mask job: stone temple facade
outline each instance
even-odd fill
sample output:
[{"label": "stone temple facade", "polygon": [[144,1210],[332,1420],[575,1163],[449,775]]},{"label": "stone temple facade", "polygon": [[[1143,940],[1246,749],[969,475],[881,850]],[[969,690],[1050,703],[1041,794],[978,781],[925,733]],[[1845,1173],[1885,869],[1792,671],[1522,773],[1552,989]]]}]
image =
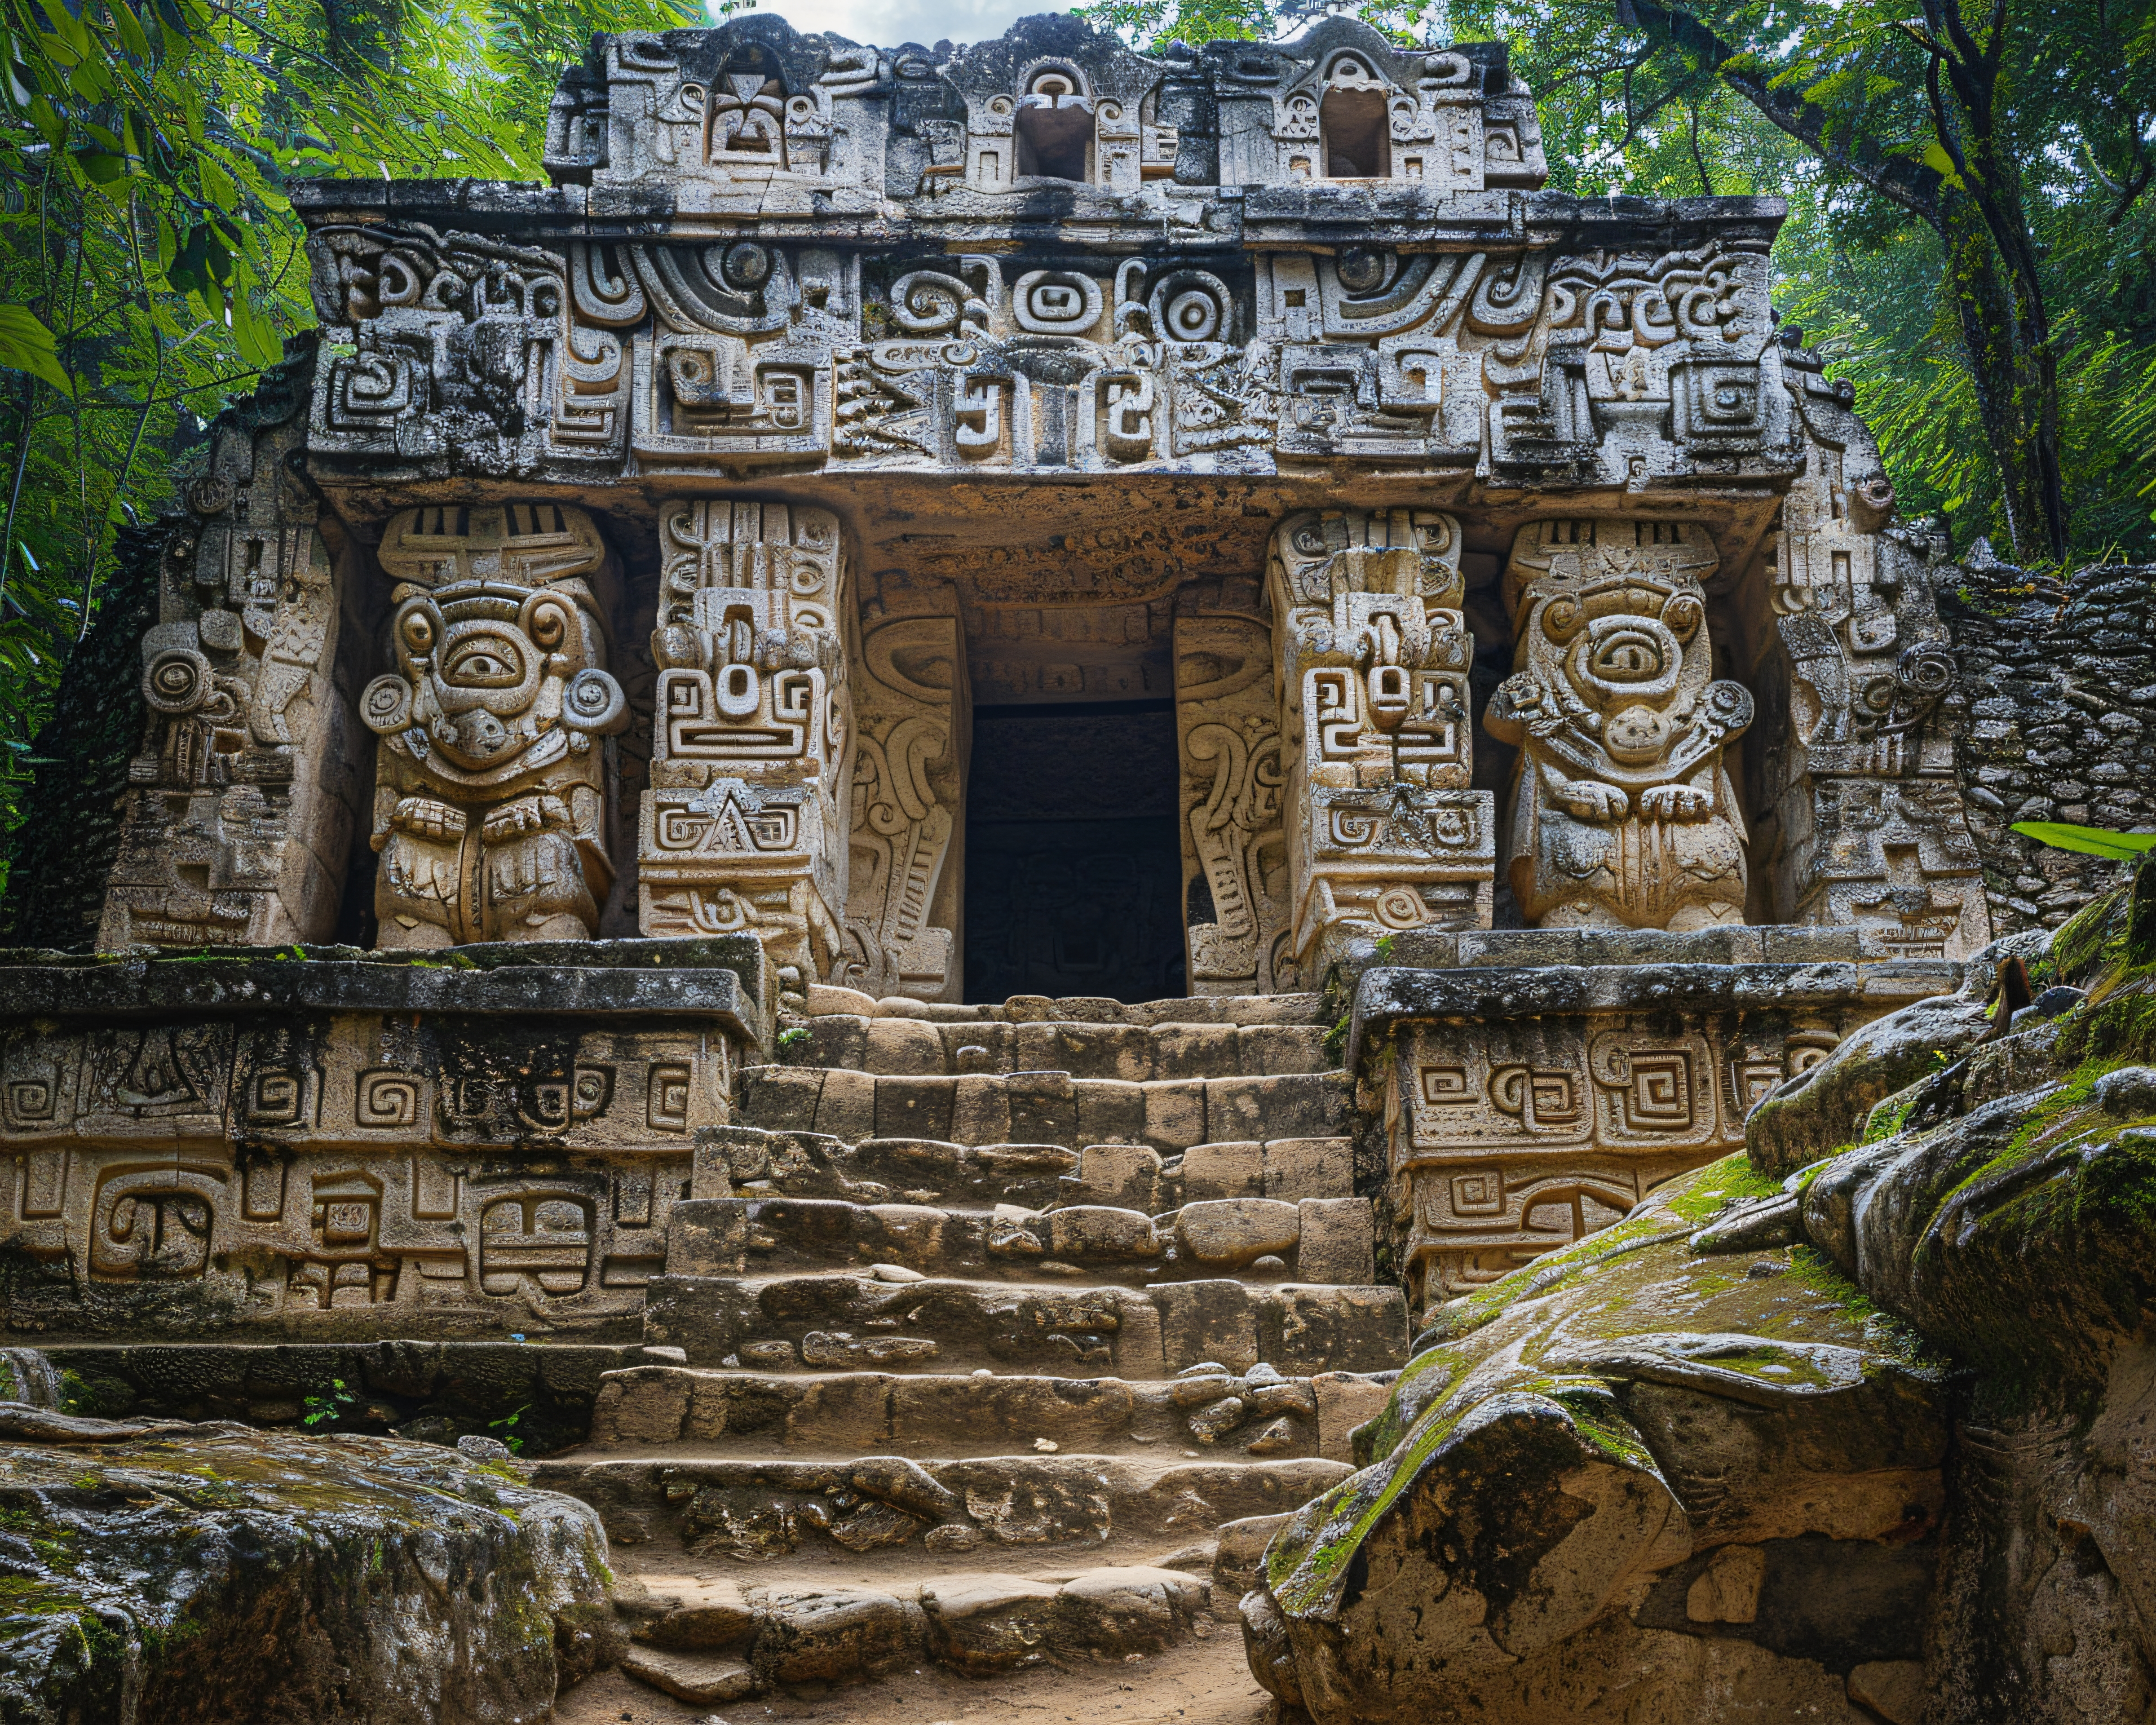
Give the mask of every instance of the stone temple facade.
[{"label": "stone temple facade", "polygon": [[[647,1341],[727,1379],[765,1363],[959,1370],[951,1341],[757,1327],[737,1294],[831,1247],[985,1286],[1039,1263],[1106,1289],[1057,1345],[1137,1384],[1204,1365],[1342,1381],[1283,1398],[1245,1381],[1249,1450],[1344,1461],[1353,1376],[1403,1363],[1413,1317],[1625,1216],[1661,1183],[1740,1148],[1752,1107],[1882,1013],[1953,989],[1994,930],[1949,723],[1964,708],[1923,535],[1899,522],[1872,439],[1769,300],[1773,199],[1583,200],[1549,192],[1533,101],[1493,45],[1407,50],[1338,18],[1284,45],[1228,42],[1151,58],[1060,17],[973,47],[866,49],[753,14],[711,29],[600,38],[562,79],[548,126],[548,185],[352,181],[296,187],[321,330],[216,426],[182,513],[132,542],[142,626],[102,696],[138,732],[95,920],[0,968],[0,1233],[10,1325],[65,1341],[330,1343],[534,1335],[631,1354]],[[622,1412],[628,1378],[599,1394],[602,1432],[681,1434]]]}]

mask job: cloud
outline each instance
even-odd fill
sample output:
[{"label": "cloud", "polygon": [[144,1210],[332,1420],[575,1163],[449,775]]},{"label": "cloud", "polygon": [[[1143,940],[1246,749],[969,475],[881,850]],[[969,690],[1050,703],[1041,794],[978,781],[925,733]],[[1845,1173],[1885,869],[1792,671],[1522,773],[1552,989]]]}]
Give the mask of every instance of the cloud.
[{"label": "cloud", "polygon": [[1062,8],[1029,0],[788,0],[784,5],[762,5],[757,10],[778,13],[803,33],[832,31],[858,43],[888,47],[911,41],[931,46],[942,39],[961,44],[998,38],[1019,18]]}]

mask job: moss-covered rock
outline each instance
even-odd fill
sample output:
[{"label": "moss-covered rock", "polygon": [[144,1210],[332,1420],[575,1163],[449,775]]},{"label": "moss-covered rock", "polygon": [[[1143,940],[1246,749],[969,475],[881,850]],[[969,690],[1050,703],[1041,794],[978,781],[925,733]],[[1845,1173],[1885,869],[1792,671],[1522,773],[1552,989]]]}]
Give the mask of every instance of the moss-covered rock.
[{"label": "moss-covered rock", "polygon": [[559,1686],[614,1653],[603,1532],[588,1506],[528,1486],[516,1471],[428,1445],[352,1435],[316,1439],[215,1426],[113,1427],[108,1441],[0,1446],[0,1720],[10,1725],[307,1723],[311,1725],[505,1725],[547,1717]]}]

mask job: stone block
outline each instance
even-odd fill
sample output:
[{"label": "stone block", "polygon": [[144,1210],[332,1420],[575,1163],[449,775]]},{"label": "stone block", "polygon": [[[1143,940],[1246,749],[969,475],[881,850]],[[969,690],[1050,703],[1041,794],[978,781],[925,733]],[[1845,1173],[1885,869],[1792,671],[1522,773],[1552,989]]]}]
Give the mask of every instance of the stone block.
[{"label": "stone block", "polygon": [[1408,1358],[1409,1343],[1405,1297],[1399,1287],[1379,1286],[1311,1286],[1305,1283],[1268,1290],[1259,1307],[1261,1347],[1265,1360],[1285,1373],[1314,1373],[1329,1370],[1380,1371],[1394,1368]]},{"label": "stone block", "polygon": [[1235,1027],[1228,1024],[1171,1023],[1160,1025],[1151,1032],[1153,1042],[1153,1079],[1199,1078],[1232,1075],[1239,1070]]},{"label": "stone block", "polygon": [[1184,1080],[1156,1081],[1144,1084],[1146,1119],[1143,1139],[1166,1154],[1179,1153],[1193,1144],[1206,1142],[1206,1081],[1194,1078]]},{"label": "stone block", "polygon": [[670,1367],[629,1368],[606,1374],[593,1406],[592,1432],[593,1444],[603,1447],[677,1442],[681,1438],[688,1416],[693,1379],[690,1374]]},{"label": "stone block", "polygon": [[625,1675],[689,1705],[701,1706],[734,1702],[754,1694],[760,1685],[752,1667],[742,1659],[708,1654],[673,1651],[649,1646],[632,1646],[622,1661],[621,1669]]},{"label": "stone block", "polygon": [[1195,1361],[1170,1359],[1164,1355],[1162,1320],[1157,1307],[1148,1300],[1134,1299],[1125,1301],[1119,1309],[1120,1323],[1112,1338],[1112,1356],[1116,1373],[1126,1380],[1143,1381],[1162,1378]]},{"label": "stone block", "polygon": [[1241,1076],[1254,1076],[1312,1074],[1326,1070],[1334,1064],[1325,1054],[1326,1029],[1316,1025],[1248,1025],[1235,1029],[1237,1069]]},{"label": "stone block", "polygon": [[1183,1634],[1210,1603],[1210,1581],[1181,1571],[1132,1567],[1100,1568],[1082,1572],[1063,1584],[1057,1603],[1057,1638],[1063,1645],[1074,1651],[1083,1650],[1113,1658],[1159,1651]]},{"label": "stone block", "polygon": [[740,1117],[744,1123],[776,1130],[815,1128],[820,1095],[826,1075],[821,1069],[797,1069],[773,1066],[745,1067],[741,1076]]},{"label": "stone block", "polygon": [[715,1366],[737,1350],[759,1320],[755,1301],[740,1282],[731,1278],[672,1273],[654,1276],[646,1284],[643,1335],[647,1344],[682,1348],[691,1364]]},{"label": "stone block", "polygon": [[1347,1286],[1368,1284],[1374,1276],[1374,1231],[1372,1209],[1367,1199],[1305,1199],[1299,1203],[1301,1238],[1296,1257],[1296,1277],[1302,1281]]},{"label": "stone block", "polygon": [[931,1274],[963,1275],[986,1268],[986,1219],[977,1214],[954,1213],[930,1206],[883,1203],[866,1208],[864,1226],[857,1238],[859,1255],[870,1262],[887,1262]]},{"label": "stone block", "polygon": [[1206,1081],[1206,1109],[1210,1137],[1221,1140],[1342,1136],[1348,1131],[1347,1092],[1341,1081],[1327,1074],[1305,1074],[1274,1077],[1215,1079]]},{"label": "stone block", "polygon": [[921,1585],[918,1599],[925,1614],[929,1651],[940,1661],[967,1672],[988,1673],[1019,1670],[1041,1663],[1048,1657],[1048,1640],[1055,1618],[1058,1589],[1055,1584],[998,1574],[963,1574],[932,1579]]},{"label": "stone block", "polygon": [[1299,1206],[1260,1198],[1245,1198],[1186,1204],[1177,1215],[1174,1234],[1179,1247],[1189,1260],[1209,1266],[1240,1268],[1264,1255],[1286,1256],[1296,1250],[1300,1226]]},{"label": "stone block", "polygon": [[1149,1291],[1160,1317],[1164,1359],[1194,1363],[1214,1360],[1236,1371],[1246,1371],[1259,1362],[1260,1353],[1257,1322],[1250,1293],[1240,1281],[1223,1279],[1155,1285]]},{"label": "stone block", "polygon": [[[800,1123],[850,1143],[875,1135],[877,1080],[868,1073],[833,1069],[822,1075],[824,1082],[813,1122]],[[761,1125],[766,1123],[760,1118],[752,1118],[748,1123]]]},{"label": "stone block", "polygon": [[875,1081],[874,1133],[875,1137],[949,1140],[951,1133],[955,1081],[942,1077],[878,1077]]},{"label": "stone block", "polygon": [[872,1041],[869,1030],[870,1020],[863,1015],[836,1014],[813,1016],[804,1027],[806,1040],[784,1051],[790,1062],[802,1067],[865,1069]]},{"label": "stone block", "polygon": [[1238,1599],[1256,1584],[1265,1551],[1276,1532],[1291,1518],[1286,1512],[1240,1518],[1224,1524],[1219,1529],[1212,1574],[1217,1593]]},{"label": "stone block", "polygon": [[1081,1078],[1075,1081],[1076,1108],[1076,1137],[1079,1142],[1135,1141],[1143,1137],[1146,1118],[1146,1096],[1141,1084],[1125,1079]]},{"label": "stone block", "polygon": [[1124,1024],[1040,1024],[1015,1026],[1014,1058],[1017,1070],[1065,1070],[1076,1078],[1109,1078],[1136,1081],[1152,1078],[1150,1042],[1144,1029]]},{"label": "stone block", "polygon": [[911,1019],[879,1017],[865,1025],[866,1068],[885,1076],[941,1076],[946,1071],[944,1044],[937,1027]]},{"label": "stone block", "polygon": [[963,1145],[983,1145],[1001,1143],[1012,1141],[1010,1107],[1004,1079],[999,1076],[963,1076],[953,1081],[949,1138]]},{"label": "stone block", "polygon": [[776,1594],[756,1647],[754,1664],[757,1677],[766,1684],[844,1683],[874,1678],[918,1661],[927,1651],[926,1618],[919,1604],[866,1589],[833,1589],[812,1592]]},{"label": "stone block", "polygon": [[874,1016],[877,1004],[874,997],[858,990],[834,985],[812,983],[806,987],[805,1000],[807,1011],[812,1015],[839,1014],[867,1018]]},{"label": "stone block", "polygon": [[669,1272],[676,1276],[724,1276],[742,1274],[747,1238],[747,1204],[737,1199],[690,1199],[675,1203],[669,1213],[666,1240],[666,1263]]},{"label": "stone block", "polygon": [[1067,1071],[1015,1071],[1004,1082],[1011,1115],[1008,1139],[1012,1142],[1072,1145],[1086,1141],[1080,1131],[1075,1083]]},{"label": "stone block", "polygon": [[1204,1201],[1260,1197],[1265,1186],[1263,1147],[1256,1142],[1206,1143],[1192,1146],[1183,1155],[1182,1199],[1185,1204]]},{"label": "stone block", "polygon": [[1263,1147],[1264,1196],[1292,1202],[1306,1198],[1345,1198],[1353,1195],[1353,1141],[1344,1137],[1270,1140]]},{"label": "stone block", "polygon": [[1353,1465],[1356,1461],[1353,1435],[1354,1430],[1382,1413],[1391,1394],[1388,1386],[1365,1378],[1336,1372],[1315,1375],[1311,1382],[1317,1398],[1320,1457]]},{"label": "stone block", "polygon": [[[1002,1023],[973,1021],[940,1024],[937,1028],[944,1045],[945,1070],[953,1073],[1007,1073],[1014,1070],[1017,1027]],[[964,1050],[978,1050],[968,1055]]]},{"label": "stone block", "polygon": [[[767,1164],[767,1151],[762,1142],[736,1129],[721,1128],[699,1135],[692,1155],[690,1197],[697,1199],[734,1198],[733,1167],[737,1157],[735,1139],[747,1139],[753,1155]],[[762,1168],[752,1178],[761,1177]]]},{"label": "stone block", "polygon": [[1150,1214],[1154,1213],[1163,1161],[1158,1153],[1142,1142],[1091,1143],[1083,1148],[1076,1173],[1062,1177],[1063,1202],[1137,1209]]},{"label": "stone block", "polygon": [[1083,1205],[1059,1209],[1044,1218],[1047,1231],[1046,1243],[1050,1255],[1059,1259],[1127,1260],[1142,1260],[1155,1254],[1159,1245],[1152,1219],[1142,1212],[1097,1205]]}]

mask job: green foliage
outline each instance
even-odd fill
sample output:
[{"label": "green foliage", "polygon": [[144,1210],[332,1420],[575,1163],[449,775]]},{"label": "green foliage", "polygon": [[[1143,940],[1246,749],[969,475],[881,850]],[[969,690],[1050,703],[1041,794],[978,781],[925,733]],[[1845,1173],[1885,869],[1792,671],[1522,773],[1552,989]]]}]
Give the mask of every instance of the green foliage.
[{"label": "green foliage", "polygon": [[2009,829],[2057,850],[2117,860],[2132,860],[2156,850],[2156,834],[2121,832],[2061,823],[2029,821],[2015,823]]},{"label": "green foliage", "polygon": [[304,1412],[300,1424],[310,1430],[333,1429],[341,1422],[358,1399],[342,1378],[332,1378],[328,1391],[319,1394],[311,1394],[303,1398]]},{"label": "green foliage", "polygon": [[0,80],[0,836],[13,824],[62,663],[92,624],[116,565],[113,541],[126,514],[147,519],[171,505],[208,419],[280,355],[282,338],[313,324],[300,228],[284,188],[301,176],[539,177],[546,113],[559,71],[598,30],[672,28],[697,18],[680,0],[454,0],[424,8],[398,0],[0,0],[0,38],[12,75]]},{"label": "green foliage", "polygon": [[496,1434],[512,1454],[521,1454],[525,1445],[525,1438],[516,1430],[521,1418],[529,1409],[529,1404],[519,1407],[503,1417],[489,1422],[487,1430]]}]

